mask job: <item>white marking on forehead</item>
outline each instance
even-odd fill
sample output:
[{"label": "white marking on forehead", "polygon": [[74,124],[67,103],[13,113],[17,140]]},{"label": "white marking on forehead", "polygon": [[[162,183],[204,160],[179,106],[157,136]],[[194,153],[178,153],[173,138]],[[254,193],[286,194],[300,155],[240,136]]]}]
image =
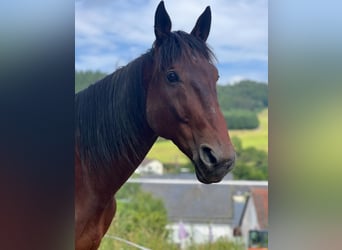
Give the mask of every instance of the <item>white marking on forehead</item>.
[{"label": "white marking on forehead", "polygon": [[216,110],[215,107],[211,106],[210,111],[214,114],[216,114]]}]

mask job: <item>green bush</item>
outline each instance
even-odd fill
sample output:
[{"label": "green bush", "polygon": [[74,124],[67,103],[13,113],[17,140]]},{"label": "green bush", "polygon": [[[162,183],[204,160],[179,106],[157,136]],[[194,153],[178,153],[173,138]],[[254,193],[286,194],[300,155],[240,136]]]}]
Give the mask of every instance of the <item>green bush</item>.
[{"label": "green bush", "polygon": [[[167,239],[168,237],[168,231],[166,228],[167,222],[167,212],[162,201],[162,200],[154,198],[151,194],[142,191],[139,184],[127,183],[119,190],[116,196],[117,204],[117,211],[114,219],[108,231],[109,236],[110,234],[146,247],[157,250],[168,249],[176,249],[176,245],[169,243]],[[119,241],[109,238],[103,238],[99,250],[122,249],[132,249],[132,247]]]},{"label": "green bush", "polygon": [[234,168],[233,173],[234,179],[245,180],[268,180],[268,156],[265,151],[259,150],[253,147],[249,147],[243,150],[242,144],[240,139],[236,137],[232,137],[232,141],[236,151],[237,155],[236,165]]},{"label": "green bush", "polygon": [[224,112],[224,117],[226,122],[229,129],[253,129],[258,128],[259,124],[259,121],[256,113],[251,111],[245,110],[234,110],[232,111],[228,111]]}]

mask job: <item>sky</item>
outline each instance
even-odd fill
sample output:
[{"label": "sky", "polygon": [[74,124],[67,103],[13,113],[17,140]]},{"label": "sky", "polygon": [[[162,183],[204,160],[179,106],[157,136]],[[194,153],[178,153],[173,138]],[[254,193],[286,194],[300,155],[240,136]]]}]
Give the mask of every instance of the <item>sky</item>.
[{"label": "sky", "polygon": [[[213,51],[217,59],[216,65],[219,71],[220,77],[219,84],[232,83],[246,79],[262,82],[268,82],[268,0],[262,0],[164,0],[165,6],[172,22],[172,30],[182,30],[190,33],[197,19],[207,6],[211,6],[212,16],[212,21],[210,33],[207,42],[209,46]],[[155,11],[160,0],[101,0],[97,1],[89,0],[75,0],[75,70],[99,70],[109,74],[117,68],[125,65],[150,49],[155,38],[153,28]]]}]

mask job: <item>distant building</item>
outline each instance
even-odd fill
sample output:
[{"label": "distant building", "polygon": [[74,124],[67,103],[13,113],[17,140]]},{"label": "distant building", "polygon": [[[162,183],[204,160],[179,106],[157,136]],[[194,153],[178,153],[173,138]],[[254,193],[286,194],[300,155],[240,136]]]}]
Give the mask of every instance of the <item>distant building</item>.
[{"label": "distant building", "polygon": [[[156,182],[142,182],[141,186],[144,191],[152,193],[154,197],[159,198],[163,201],[168,214],[169,223],[167,227],[171,230],[170,241],[179,244],[181,249],[185,249],[187,245],[213,242],[222,237],[234,241],[247,243],[249,230],[258,229],[267,229],[268,223],[268,187],[242,186],[233,186],[213,184],[207,185],[200,183],[196,178],[195,173],[183,173],[175,175],[169,174],[161,176],[151,175],[152,176],[145,175],[141,178],[154,179],[159,180]],[[169,182],[163,183],[162,179],[189,180],[193,180],[193,182],[174,184]],[[232,174],[230,173],[223,179],[228,180],[232,180]]]},{"label": "distant building", "polygon": [[246,197],[246,201],[238,224],[235,229],[235,231],[241,234],[235,236],[241,236],[247,245],[248,239],[248,235],[250,230],[266,231],[268,230],[268,188],[250,188],[250,194]]},{"label": "distant building", "polygon": [[[141,186],[143,190],[151,193],[156,197],[162,199],[167,210],[170,223],[167,227],[173,231],[170,238],[171,242],[178,243],[183,248],[188,244],[193,243],[197,243],[213,242],[222,237],[233,239],[233,198],[234,188],[224,185],[214,185],[216,184],[206,185],[199,182],[196,184],[155,184],[143,183]],[[196,179],[195,174],[182,173],[184,174],[163,176],[162,178],[191,179]],[[224,179],[232,179],[231,173]]]},{"label": "distant building", "polygon": [[147,174],[162,175],[163,175],[164,170],[163,165],[160,161],[156,160],[148,159],[145,158],[138,167],[135,172],[135,173],[143,175]]}]

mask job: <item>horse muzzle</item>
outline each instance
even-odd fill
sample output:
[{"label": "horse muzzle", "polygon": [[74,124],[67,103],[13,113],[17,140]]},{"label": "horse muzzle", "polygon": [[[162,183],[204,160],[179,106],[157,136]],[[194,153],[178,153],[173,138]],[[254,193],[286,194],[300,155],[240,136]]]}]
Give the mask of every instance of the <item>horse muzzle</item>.
[{"label": "horse muzzle", "polygon": [[236,154],[233,149],[227,150],[229,151],[216,150],[208,144],[201,144],[197,153],[193,160],[195,167],[197,179],[201,182],[207,184],[220,182],[228,172],[229,172],[233,169],[235,164]]}]

